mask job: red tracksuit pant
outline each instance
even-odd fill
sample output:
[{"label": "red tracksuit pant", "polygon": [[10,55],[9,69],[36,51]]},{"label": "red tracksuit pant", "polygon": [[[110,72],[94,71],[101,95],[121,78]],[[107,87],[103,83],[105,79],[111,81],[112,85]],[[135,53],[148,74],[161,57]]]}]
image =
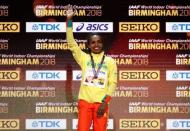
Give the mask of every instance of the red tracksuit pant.
[{"label": "red tracksuit pant", "polygon": [[89,131],[90,129],[91,124],[93,123],[93,131],[106,131],[107,126],[108,114],[108,108],[106,111],[103,116],[103,117],[98,118],[97,116],[97,112],[98,108],[99,107],[101,103],[88,103],[88,102],[83,100],[79,100],[78,105],[79,112],[78,117],[78,131]]}]

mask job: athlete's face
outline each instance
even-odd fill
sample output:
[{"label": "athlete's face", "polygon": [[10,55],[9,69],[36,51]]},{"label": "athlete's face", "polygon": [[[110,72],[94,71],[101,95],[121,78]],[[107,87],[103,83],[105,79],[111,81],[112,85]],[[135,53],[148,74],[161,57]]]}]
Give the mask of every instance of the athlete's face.
[{"label": "athlete's face", "polygon": [[94,54],[98,54],[102,52],[103,48],[103,43],[102,38],[98,35],[93,35],[92,37],[91,35],[91,39],[90,37],[88,48],[90,48],[91,52],[96,53]]}]

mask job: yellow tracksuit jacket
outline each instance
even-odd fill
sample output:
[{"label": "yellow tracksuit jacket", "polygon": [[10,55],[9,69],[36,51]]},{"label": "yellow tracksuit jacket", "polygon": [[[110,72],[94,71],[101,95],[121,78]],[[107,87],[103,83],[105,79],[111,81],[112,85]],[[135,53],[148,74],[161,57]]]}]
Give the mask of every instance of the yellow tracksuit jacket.
[{"label": "yellow tracksuit jacket", "polygon": [[[68,45],[76,61],[80,66],[82,70],[82,79],[80,87],[78,99],[81,99],[86,101],[90,103],[99,102],[101,103],[103,98],[107,95],[110,96],[112,95],[115,90],[117,83],[117,67],[115,62],[113,58],[106,56],[105,57],[102,67],[99,72],[98,78],[97,79],[93,79],[93,71],[91,63],[91,59],[89,54],[87,54],[80,49],[73,36],[73,34],[72,27],[67,27],[67,31],[66,32]],[[92,53],[92,54],[94,61],[96,70],[97,72],[98,65],[101,61],[104,52],[99,53],[101,54],[96,54]]]}]

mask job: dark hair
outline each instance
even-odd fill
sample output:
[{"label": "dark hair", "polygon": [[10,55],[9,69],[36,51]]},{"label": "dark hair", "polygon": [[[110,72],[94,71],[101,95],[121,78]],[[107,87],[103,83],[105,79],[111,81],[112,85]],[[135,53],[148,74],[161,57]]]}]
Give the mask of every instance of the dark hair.
[{"label": "dark hair", "polygon": [[[95,35],[100,36],[101,39],[103,43],[103,49],[102,50],[106,53],[107,53],[112,45],[113,41],[115,37],[115,34],[111,33],[98,33],[100,32],[96,33],[92,32],[93,33],[90,33],[87,35],[84,34],[85,37],[87,41],[87,43],[86,43],[88,47],[90,41],[93,35],[94,36]],[[90,51],[90,49],[88,49],[84,52],[89,53]]]},{"label": "dark hair", "polygon": [[103,38],[102,34],[98,33],[90,33],[87,38],[87,45],[89,45],[91,38],[95,35],[99,36],[103,43],[104,43],[104,36]]},{"label": "dark hair", "polygon": [[[87,47],[90,43],[91,38],[95,35],[99,36],[102,41],[103,45],[103,48],[102,48],[105,52],[104,47],[104,38],[102,34],[98,33],[90,33],[87,37]],[[91,51],[88,47],[87,53],[91,53]]]}]

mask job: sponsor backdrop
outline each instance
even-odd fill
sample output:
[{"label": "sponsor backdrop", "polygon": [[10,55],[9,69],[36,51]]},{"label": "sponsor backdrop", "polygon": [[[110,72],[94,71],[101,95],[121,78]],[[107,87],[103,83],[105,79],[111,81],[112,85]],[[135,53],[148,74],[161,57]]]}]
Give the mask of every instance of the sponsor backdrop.
[{"label": "sponsor backdrop", "polygon": [[189,19],[190,15],[190,5],[189,1],[177,2],[166,0],[165,1],[155,0],[144,1],[140,0],[119,0],[115,1],[105,0],[26,0],[1,0],[0,3],[0,105],[0,130],[69,130],[67,131],[76,130],[77,126],[77,98],[81,76],[81,72],[79,67],[74,60],[66,42],[65,25],[66,5],[71,4],[75,10],[75,14],[73,28],[75,38],[78,44],[83,51],[87,51],[86,45],[88,34],[92,32],[100,32],[104,37],[105,48],[107,53],[116,60],[118,67],[118,85],[110,105],[110,116],[108,124],[108,130],[118,131],[123,130],[158,130],[162,131],[169,130],[190,130],[190,104],[189,100],[190,96],[190,72],[189,68],[190,64],[190,23]]}]

